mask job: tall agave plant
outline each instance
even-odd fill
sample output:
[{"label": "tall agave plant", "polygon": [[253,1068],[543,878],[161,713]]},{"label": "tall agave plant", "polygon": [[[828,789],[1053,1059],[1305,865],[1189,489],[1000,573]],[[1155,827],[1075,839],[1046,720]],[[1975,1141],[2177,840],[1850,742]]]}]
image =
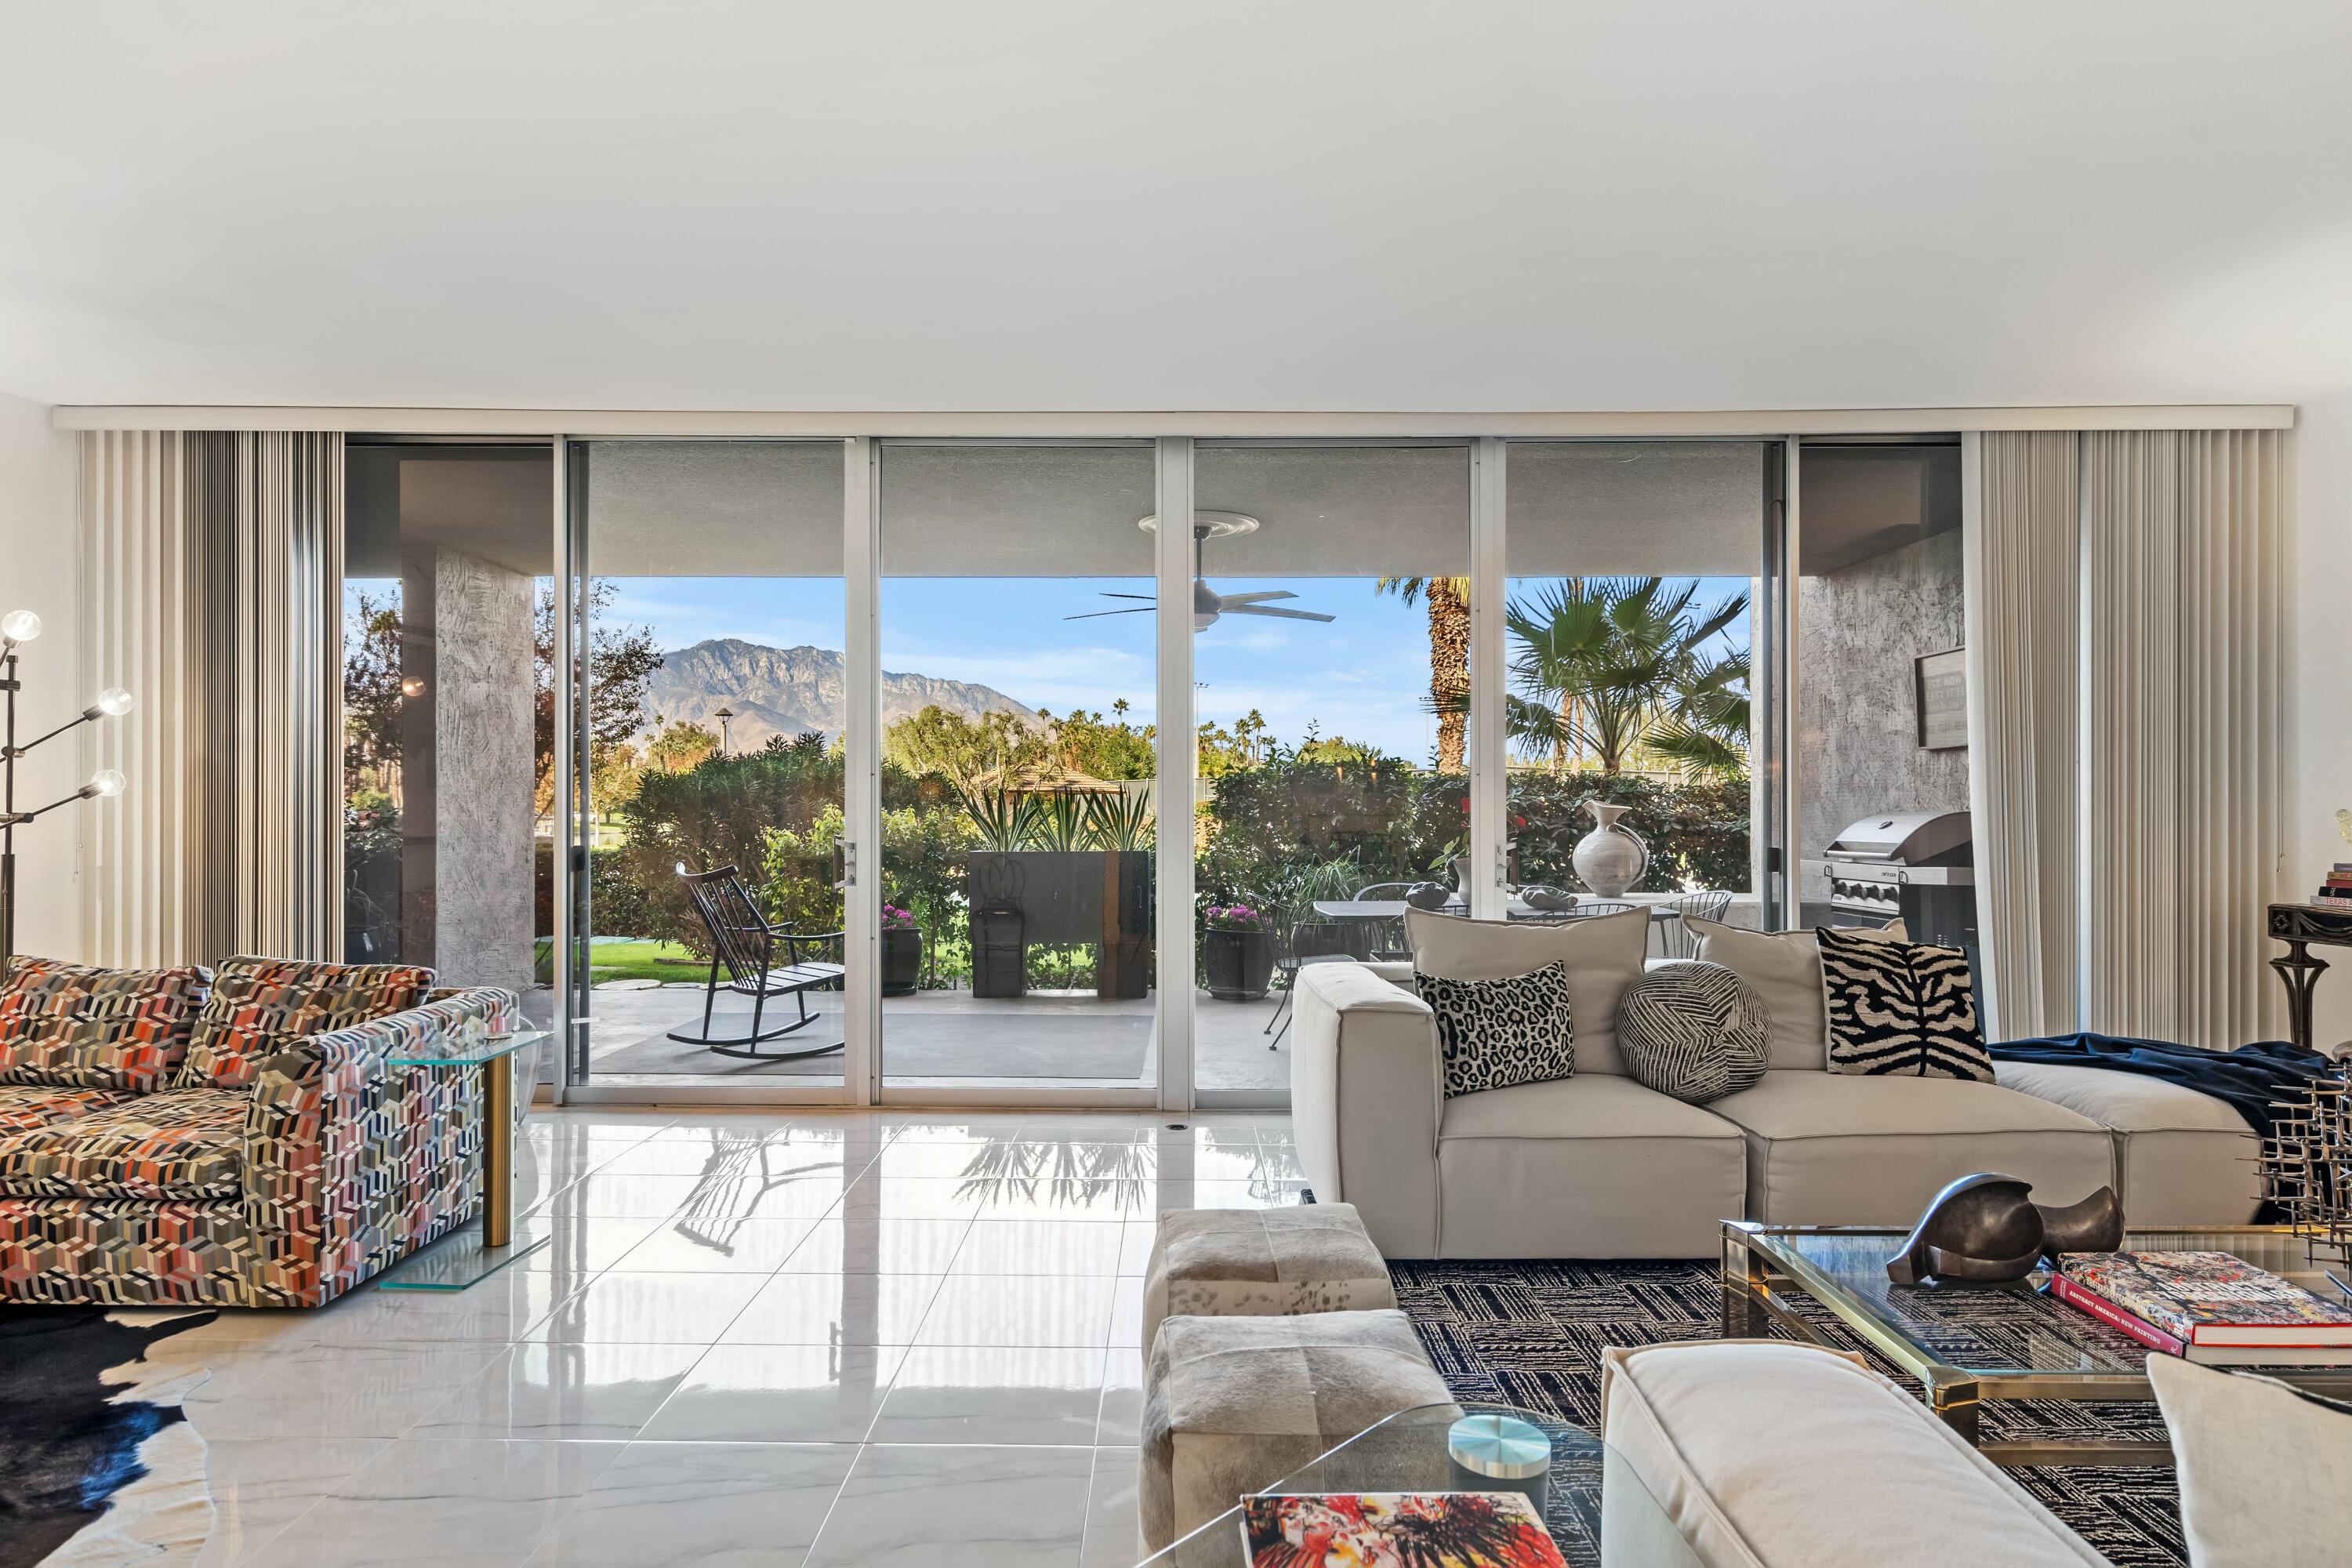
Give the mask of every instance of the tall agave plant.
[{"label": "tall agave plant", "polygon": [[1071,851],[1085,848],[1088,832],[1089,815],[1084,796],[1065,790],[1027,796],[1035,813],[1030,827],[1031,847],[1051,851]]},{"label": "tall agave plant", "polygon": [[1037,798],[1029,793],[1015,791],[1002,782],[989,786],[960,790],[961,804],[977,830],[982,849],[1008,854],[1024,847],[1035,834],[1040,810]]},{"label": "tall agave plant", "polygon": [[1087,826],[1091,847],[1109,851],[1135,851],[1151,847],[1153,811],[1150,792],[1124,793],[1101,794],[1086,796]]}]

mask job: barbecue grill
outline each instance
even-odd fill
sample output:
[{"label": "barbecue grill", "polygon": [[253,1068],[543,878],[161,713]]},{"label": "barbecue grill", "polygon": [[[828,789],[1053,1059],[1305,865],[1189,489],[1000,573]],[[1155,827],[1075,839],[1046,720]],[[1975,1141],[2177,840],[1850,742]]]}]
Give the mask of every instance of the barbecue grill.
[{"label": "barbecue grill", "polygon": [[1832,913],[1885,922],[1902,918],[1912,940],[1974,949],[1978,942],[1970,819],[1968,812],[1911,812],[1865,817],[1846,828],[1825,850]]}]

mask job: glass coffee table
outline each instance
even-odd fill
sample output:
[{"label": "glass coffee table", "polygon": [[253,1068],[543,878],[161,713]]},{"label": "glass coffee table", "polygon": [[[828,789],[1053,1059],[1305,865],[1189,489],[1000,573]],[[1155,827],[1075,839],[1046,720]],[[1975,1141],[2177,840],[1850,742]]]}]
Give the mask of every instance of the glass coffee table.
[{"label": "glass coffee table", "polygon": [[[1574,1568],[1639,1563],[1646,1568],[1699,1568],[1700,1561],[1625,1460],[1603,1442],[1573,1424],[1505,1405],[1465,1403],[1412,1408],[1375,1425],[1262,1490],[1258,1495],[1518,1490],[1534,1500],[1565,1561]],[[1447,1436],[1455,1420],[1479,1415],[1510,1415],[1540,1428],[1552,1441],[1552,1463],[1547,1475],[1521,1482],[1489,1479],[1459,1467],[1450,1457]],[[1234,1568],[1246,1563],[1237,1505],[1147,1560],[1146,1568]]]},{"label": "glass coffee table", "polygon": [[[1774,1323],[1810,1342],[1831,1344],[1799,1303],[1820,1307],[1921,1384],[1933,1413],[2004,1466],[2169,1465],[2168,1444],[2109,1440],[1983,1441],[1979,1429],[1982,1405],[1997,1401],[2146,1402],[2154,1398],[2144,1368],[2150,1351],[2119,1331],[2042,1291],[2043,1272],[2007,1285],[1901,1286],[1888,1280],[1885,1265],[1909,1233],[1902,1228],[1786,1226],[1727,1220],[1722,1235],[1723,1331],[1727,1337],[1761,1337]],[[2224,1251],[2332,1299],[2338,1295],[2292,1228],[2278,1226],[2184,1230],[2127,1229],[2123,1249]],[[2352,1397],[2352,1356],[2344,1366],[2263,1366],[2262,1373],[2332,1398]]]}]

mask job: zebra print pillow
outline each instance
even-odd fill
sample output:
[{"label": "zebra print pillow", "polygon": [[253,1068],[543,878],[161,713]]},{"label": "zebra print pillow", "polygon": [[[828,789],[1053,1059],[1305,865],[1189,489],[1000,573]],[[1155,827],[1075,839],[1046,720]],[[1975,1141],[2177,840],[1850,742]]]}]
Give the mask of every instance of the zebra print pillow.
[{"label": "zebra print pillow", "polygon": [[1527,974],[1486,981],[1457,980],[1423,973],[1414,974],[1419,994],[1434,1012],[1443,1067],[1443,1097],[1449,1098],[1526,1083],[1569,1078],[1574,1072],[1574,1047],[1566,966],[1556,960]]},{"label": "zebra print pillow", "polygon": [[1962,949],[1891,941],[1884,937],[1824,926],[1816,932],[1822,965],[1830,1072],[1841,1074],[1912,1076],[1992,1082],[1995,1074],[1981,1035],[1967,955]]}]

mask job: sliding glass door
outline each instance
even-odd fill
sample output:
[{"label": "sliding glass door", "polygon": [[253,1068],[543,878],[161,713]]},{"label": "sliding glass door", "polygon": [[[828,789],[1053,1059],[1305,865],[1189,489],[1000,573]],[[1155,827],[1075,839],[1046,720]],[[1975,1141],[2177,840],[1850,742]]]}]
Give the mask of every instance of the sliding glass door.
[{"label": "sliding glass door", "polygon": [[571,472],[574,795],[572,1083],[678,1097],[724,1092],[773,1099],[841,1098],[846,1053],[843,877],[845,670],[842,442],[597,441],[575,445]]},{"label": "sliding glass door", "polygon": [[[568,446],[558,572],[538,611],[550,751],[541,825],[568,799],[567,856],[547,856],[550,910],[563,886],[566,1083],[598,1096],[825,1102],[1280,1104],[1288,1095],[1291,982],[1315,958],[1401,956],[1404,896],[1487,918],[1554,919],[1627,903],[1649,907],[1654,953],[1688,953],[1693,914],[1768,928],[1796,922],[1798,784],[1780,770],[1791,648],[1819,666],[1829,624],[1813,581],[1874,561],[1875,500],[1804,552],[1804,602],[1795,589],[1784,444],[1773,440],[1587,441],[1583,440],[584,440]],[[1885,447],[1820,465],[1825,491],[1927,470]],[[1899,544],[1940,560],[1937,500]],[[1843,758],[1828,742],[1810,762],[1822,794]]]},{"label": "sliding glass door", "polygon": [[1150,446],[886,442],[878,447],[881,1085],[887,1091],[1136,1096],[1156,1088],[1153,886],[1156,643],[1153,455]]}]

